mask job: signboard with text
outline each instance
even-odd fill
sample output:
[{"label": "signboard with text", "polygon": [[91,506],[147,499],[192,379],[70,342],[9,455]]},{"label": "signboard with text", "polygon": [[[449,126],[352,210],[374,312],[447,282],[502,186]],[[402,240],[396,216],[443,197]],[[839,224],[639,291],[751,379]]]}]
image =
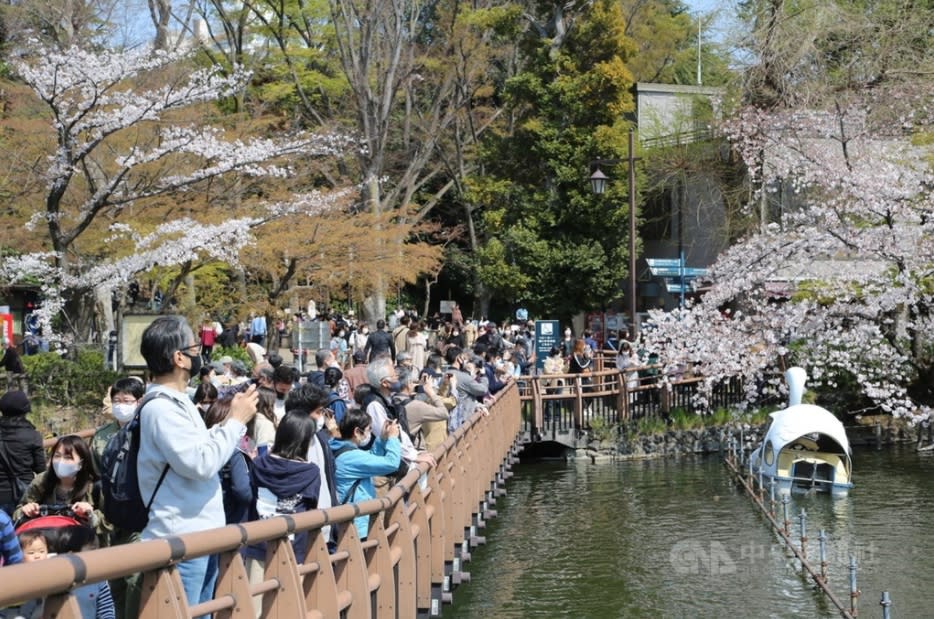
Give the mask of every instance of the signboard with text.
[{"label": "signboard with text", "polygon": [[535,342],[536,368],[540,371],[543,369],[545,360],[548,356],[549,352],[551,348],[557,346],[561,337],[560,330],[560,323],[556,320],[535,320]]}]

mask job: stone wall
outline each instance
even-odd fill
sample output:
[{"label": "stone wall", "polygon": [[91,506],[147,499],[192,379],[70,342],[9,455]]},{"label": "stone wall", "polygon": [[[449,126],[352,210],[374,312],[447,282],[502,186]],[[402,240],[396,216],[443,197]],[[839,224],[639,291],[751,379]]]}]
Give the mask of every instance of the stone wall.
[{"label": "stone wall", "polygon": [[[596,454],[628,459],[653,458],[693,454],[722,453],[728,448],[731,436],[737,440],[742,436],[744,451],[755,449],[762,442],[765,425],[756,426],[734,424],[726,426],[681,430],[673,430],[651,435],[634,435],[625,433],[618,445],[609,444],[605,441],[590,441],[581,456],[590,457]],[[847,432],[851,445],[885,445],[916,442],[928,432],[920,427],[871,425],[848,427]]]}]

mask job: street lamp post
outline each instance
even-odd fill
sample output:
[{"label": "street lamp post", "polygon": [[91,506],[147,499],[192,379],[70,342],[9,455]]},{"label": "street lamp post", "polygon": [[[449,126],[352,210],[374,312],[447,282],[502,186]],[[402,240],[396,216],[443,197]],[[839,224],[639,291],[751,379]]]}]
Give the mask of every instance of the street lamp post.
[{"label": "street lamp post", "polygon": [[634,342],[638,333],[638,326],[636,317],[637,297],[636,256],[635,246],[636,230],[635,208],[636,200],[635,163],[638,159],[634,154],[634,130],[630,128],[628,136],[628,151],[626,159],[596,159],[590,163],[595,169],[590,178],[592,192],[598,195],[605,193],[607,183],[610,178],[602,172],[599,166],[604,165],[610,166],[628,162],[629,220],[629,295],[630,336]]}]

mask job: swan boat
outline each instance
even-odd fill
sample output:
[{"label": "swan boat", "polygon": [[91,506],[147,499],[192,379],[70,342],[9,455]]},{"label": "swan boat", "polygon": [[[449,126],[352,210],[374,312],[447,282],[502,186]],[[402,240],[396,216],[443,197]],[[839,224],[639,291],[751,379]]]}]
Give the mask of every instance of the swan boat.
[{"label": "swan boat", "polygon": [[806,375],[804,368],[794,367],[786,371],[785,376],[789,389],[789,404],[787,408],[772,413],[762,444],[751,453],[749,461],[752,472],[756,475],[762,475],[763,481],[775,480],[777,494],[813,491],[830,493],[833,497],[845,497],[853,486],[851,479],[852,466],[850,446],[842,423],[830,412],[818,406],[801,403]]}]

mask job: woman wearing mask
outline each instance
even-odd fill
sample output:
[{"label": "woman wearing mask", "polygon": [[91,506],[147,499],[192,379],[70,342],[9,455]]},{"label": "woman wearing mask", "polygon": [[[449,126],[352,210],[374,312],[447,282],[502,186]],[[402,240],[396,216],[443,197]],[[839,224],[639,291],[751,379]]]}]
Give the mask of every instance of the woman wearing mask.
[{"label": "woman wearing mask", "polygon": [[84,440],[75,434],[59,437],[53,448],[52,458],[49,468],[34,479],[13,515],[15,521],[24,517],[32,518],[40,515],[40,505],[68,505],[78,518],[84,520],[100,535],[106,534],[109,528],[101,512],[93,506],[92,486],[97,477],[94,471],[91,452]]},{"label": "woman wearing mask", "polygon": [[145,386],[141,379],[134,377],[126,377],[117,380],[109,389],[110,413],[114,419],[97,429],[91,440],[91,450],[96,472],[100,470],[101,458],[109,440],[118,430],[129,422],[135,414],[138,402],[144,396]]},{"label": "woman wearing mask", "polygon": [[369,328],[367,324],[361,321],[355,331],[351,335],[350,344],[352,353],[361,352],[365,350],[367,340],[369,333]]}]

